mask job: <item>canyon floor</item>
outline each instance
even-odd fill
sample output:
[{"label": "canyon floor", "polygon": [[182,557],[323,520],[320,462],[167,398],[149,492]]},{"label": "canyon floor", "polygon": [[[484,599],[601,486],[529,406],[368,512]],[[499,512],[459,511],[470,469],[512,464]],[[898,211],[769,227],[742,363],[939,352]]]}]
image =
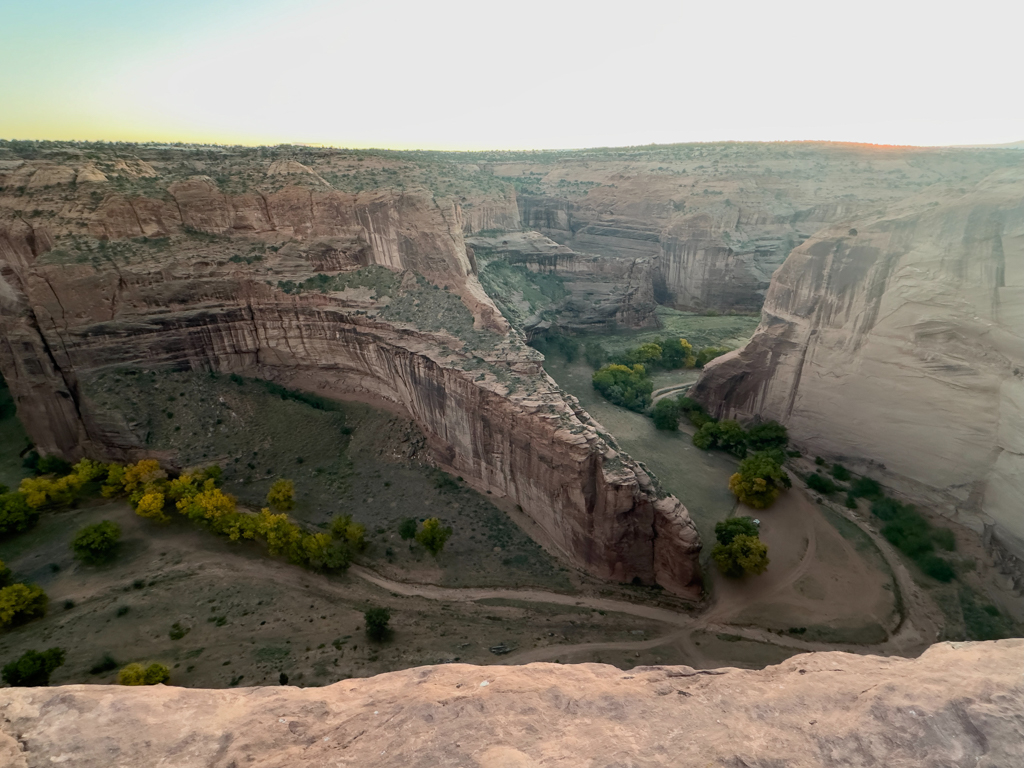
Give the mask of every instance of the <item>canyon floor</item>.
[{"label": "canyon floor", "polygon": [[[326,526],[336,513],[349,513],[368,526],[369,548],[345,575],[317,575],[268,556],[259,545],[225,541],[180,519],[164,525],[138,518],[125,503],[96,500],[66,512],[46,514],[36,530],[0,543],[0,557],[22,578],[43,585],[52,600],[47,617],[0,635],[0,658],[11,658],[30,648],[64,647],[68,662],[53,675],[53,683],[112,683],[115,672],[100,662],[161,661],[171,667],[175,686],[222,687],[276,684],[283,672],[292,684],[315,686],[422,665],[441,663],[603,662],[627,669],[640,665],[675,664],[761,668],[808,649],[917,655],[949,626],[927,585],[865,521],[868,513],[816,504],[804,490],[795,487],[766,512],[738,508],[726,486],[737,460],[692,447],[689,434],[658,432],[649,418],[611,405],[589,387],[590,368],[553,358],[546,363],[550,373],[687,505],[706,543],[713,541],[714,523],[736,513],[759,517],[772,562],[766,575],[735,581],[720,577],[704,551],[708,599],[700,606],[673,599],[655,589],[599,582],[562,565],[515,524],[516,510],[429,466],[422,437],[404,416],[362,403],[303,403],[257,381],[203,374],[116,370],[85,384],[111,417],[130,419],[156,451],[173,452],[185,466],[216,462],[225,467],[225,487],[250,507],[259,507],[272,479],[284,475],[296,481],[298,505],[292,514],[310,526]],[[117,561],[101,568],[79,564],[71,556],[69,541],[82,526],[104,519],[117,521],[125,535]],[[437,515],[456,532],[437,560],[397,535],[401,519]],[[745,331],[750,319],[676,316],[671,330],[715,344]],[[2,479],[13,485],[23,473],[18,455],[27,442],[15,417],[3,418]],[[362,629],[362,612],[371,605],[392,610],[393,636],[385,643],[368,643]],[[655,386],[668,388],[693,380],[693,372],[661,373]],[[609,349],[647,339],[644,333],[602,338]]]}]

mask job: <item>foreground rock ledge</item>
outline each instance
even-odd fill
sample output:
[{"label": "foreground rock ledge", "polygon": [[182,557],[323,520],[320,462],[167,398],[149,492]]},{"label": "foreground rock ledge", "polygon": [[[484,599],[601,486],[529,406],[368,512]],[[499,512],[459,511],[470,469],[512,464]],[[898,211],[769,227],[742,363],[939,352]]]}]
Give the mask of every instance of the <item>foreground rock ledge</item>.
[{"label": "foreground rock ledge", "polygon": [[870,657],[836,652],[801,655],[760,671],[729,669],[696,671],[688,667],[640,667],[627,672],[605,665],[532,664],[520,667],[453,665],[418,668],[316,688],[272,687],[216,690],[152,687],[74,686],[0,690],[0,765],[21,768],[68,763],[76,768],[237,766],[447,766],[517,768],[546,765],[583,766],[1004,766],[1024,766],[1024,639],[981,643],[947,643],[934,646],[917,659]]}]

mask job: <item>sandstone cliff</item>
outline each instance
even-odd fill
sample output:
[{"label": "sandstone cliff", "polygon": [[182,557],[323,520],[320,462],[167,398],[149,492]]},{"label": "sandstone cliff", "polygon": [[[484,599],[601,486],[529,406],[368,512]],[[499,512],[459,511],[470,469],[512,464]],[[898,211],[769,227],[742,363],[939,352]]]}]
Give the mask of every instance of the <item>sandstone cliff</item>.
[{"label": "sandstone cliff", "polygon": [[926,767],[1016,766],[1024,763],[1024,640],[935,645],[917,659],[867,657],[835,652],[800,655],[760,671],[729,669],[695,671],[688,667],[639,667],[627,672],[605,665],[532,664],[522,667],[451,665],[418,668],[306,690],[287,687],[208,690],[167,687],[122,688],[84,685],[0,690],[0,763],[11,768],[32,768],[68,762],[79,768],[135,768],[142,765],[207,766],[475,766],[481,768],[523,768],[559,764],[578,766],[799,766]]},{"label": "sandstone cliff", "polygon": [[809,453],[839,458],[919,497],[931,495],[980,531],[984,524],[1013,551],[1024,555],[1024,270],[1024,172],[1018,168],[995,173],[971,191],[935,188],[884,213],[853,219],[824,230],[795,250],[771,281],[760,326],[748,346],[711,363],[691,393],[718,415],[779,420]]},{"label": "sandstone cliff", "polygon": [[[660,499],[654,483],[638,465],[615,451],[586,413],[565,398],[542,370],[539,357],[508,324],[482,289],[462,235],[463,223],[459,203],[426,191],[347,193],[330,188],[324,177],[279,164],[265,175],[273,181],[247,192],[230,193],[204,174],[163,182],[146,175],[148,194],[121,194],[96,181],[80,188],[47,185],[37,198],[7,197],[0,224],[0,366],[30,437],[44,452],[125,459],[146,454],[145,437],[96,408],[89,389],[104,370],[120,367],[236,372],[331,396],[373,396],[399,405],[422,427],[439,461],[478,487],[507,497],[538,523],[545,539],[572,563],[602,578],[660,584],[680,595],[697,597],[699,537],[684,507],[671,497]],[[29,162],[0,182],[8,188],[42,171],[57,179],[54,168]],[[52,205],[34,219],[27,205]]]}]

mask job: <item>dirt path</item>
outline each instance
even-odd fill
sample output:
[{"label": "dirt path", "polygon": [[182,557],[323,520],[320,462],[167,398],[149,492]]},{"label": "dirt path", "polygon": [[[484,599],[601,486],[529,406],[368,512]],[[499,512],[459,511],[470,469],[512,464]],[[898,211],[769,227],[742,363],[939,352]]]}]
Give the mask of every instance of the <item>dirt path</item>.
[{"label": "dirt path", "polygon": [[[589,608],[595,610],[626,614],[660,622],[673,628],[657,638],[633,641],[579,643],[520,650],[506,657],[507,663],[518,664],[559,659],[564,662],[582,653],[643,651],[669,644],[678,644],[695,666],[705,666],[714,661],[703,657],[692,636],[698,632],[722,633],[803,652],[836,650],[904,655],[934,641],[938,628],[930,617],[932,608],[889,543],[850,510],[833,508],[870,536],[892,570],[903,601],[902,620],[885,642],[869,645],[810,641],[755,627],[733,625],[728,622],[749,606],[763,602],[787,589],[809,572],[817,554],[818,540],[814,519],[808,514],[796,514],[801,526],[796,530],[787,526],[787,534],[791,540],[805,540],[803,551],[794,565],[768,579],[741,585],[718,579],[714,600],[706,612],[696,617],[667,609],[612,599],[563,594],[535,589],[453,588],[393,581],[360,566],[351,566],[350,573],[374,585],[400,595],[458,602],[470,602],[497,598]],[[812,502],[800,490],[793,506],[796,513],[805,513]]]}]

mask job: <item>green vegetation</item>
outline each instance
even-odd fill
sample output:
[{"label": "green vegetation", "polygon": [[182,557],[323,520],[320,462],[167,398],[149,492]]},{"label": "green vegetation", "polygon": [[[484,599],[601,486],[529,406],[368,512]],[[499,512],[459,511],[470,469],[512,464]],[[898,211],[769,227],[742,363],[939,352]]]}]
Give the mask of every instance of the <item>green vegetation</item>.
[{"label": "green vegetation", "polygon": [[442,526],[441,521],[435,517],[424,521],[421,529],[416,533],[415,538],[423,547],[435,557],[439,555],[453,532],[452,528]]},{"label": "green vegetation", "polygon": [[79,531],[73,540],[71,546],[76,558],[87,564],[101,564],[107,562],[113,558],[117,550],[121,533],[120,527],[112,521],[104,520],[99,523],[87,526]]},{"label": "green vegetation", "polygon": [[[693,444],[703,450],[722,449],[740,458],[744,458],[749,450],[756,452],[770,451],[782,453],[788,444],[788,433],[786,428],[774,421],[758,424],[745,431],[736,420],[727,420],[717,421],[706,413],[700,404],[686,396],[681,396],[678,400],[681,411],[698,429],[693,438]],[[780,464],[784,456],[779,459]]]},{"label": "green vegetation", "polygon": [[710,421],[705,422],[693,436],[693,444],[704,451],[716,448],[724,450],[740,458],[746,457],[747,451],[747,434],[740,424],[734,420],[724,420],[720,422]]},{"label": "green vegetation", "polygon": [[827,495],[834,493],[837,489],[836,484],[830,479],[815,472],[807,476],[806,483],[810,489],[822,494]]},{"label": "green vegetation", "polygon": [[44,615],[48,604],[48,598],[45,592],[40,587],[30,584],[15,583],[0,589],[0,628],[10,627]]},{"label": "green vegetation", "polygon": [[679,421],[682,411],[678,402],[670,398],[666,397],[658,401],[653,408],[652,417],[655,425],[657,429],[664,430],[677,431]]},{"label": "green vegetation", "polygon": [[65,653],[63,649],[55,647],[42,652],[28,650],[17,659],[6,664],[2,669],[2,679],[9,685],[19,687],[26,687],[45,686],[49,685],[50,676],[54,670],[63,665],[65,658]]},{"label": "green vegetation", "polygon": [[769,565],[768,548],[758,537],[741,534],[731,539],[729,544],[717,544],[712,551],[712,558],[721,571],[726,575],[732,577],[739,577],[747,574],[756,575],[763,573]]},{"label": "green vegetation", "polygon": [[643,412],[650,406],[653,383],[647,375],[644,365],[636,364],[631,367],[617,364],[609,364],[593,374],[592,381],[593,387],[613,403],[638,412]]},{"label": "green vegetation", "polygon": [[138,663],[130,663],[118,672],[118,684],[128,686],[166,684],[170,679],[170,671],[165,665],[158,663],[152,663],[146,667]]},{"label": "green vegetation", "polygon": [[760,452],[742,461],[738,472],[731,476],[728,487],[740,501],[757,509],[764,509],[772,504],[784,488],[791,488],[791,481],[788,475],[782,468],[776,452]]},{"label": "green vegetation", "polygon": [[294,502],[295,488],[294,484],[291,480],[283,479],[278,479],[271,487],[267,495],[267,501],[270,507],[278,511],[291,511],[294,507]]},{"label": "green vegetation", "polygon": [[929,576],[941,582],[950,582],[956,575],[952,564],[934,553],[936,542],[944,549],[955,549],[955,538],[949,529],[936,529],[911,505],[906,505],[887,497],[881,497],[872,503],[871,510],[874,515],[884,522],[881,533],[888,541],[917,563],[921,570]]},{"label": "green vegetation", "polygon": [[391,616],[390,609],[379,607],[374,607],[365,611],[364,616],[366,634],[370,640],[377,642],[382,641],[387,638],[391,631],[389,625]]},{"label": "green vegetation", "polygon": [[400,522],[398,531],[400,536],[403,540],[410,540],[415,538],[418,526],[417,521],[413,518],[405,518]]},{"label": "green vegetation", "polygon": [[8,492],[0,494],[0,538],[25,532],[30,529],[39,521],[39,511],[30,507],[27,502],[24,494],[20,492]]},{"label": "green vegetation", "polygon": [[741,516],[726,519],[715,524],[715,535],[719,544],[726,545],[730,544],[736,536],[743,535],[756,537],[760,536],[758,527],[750,516]]}]

